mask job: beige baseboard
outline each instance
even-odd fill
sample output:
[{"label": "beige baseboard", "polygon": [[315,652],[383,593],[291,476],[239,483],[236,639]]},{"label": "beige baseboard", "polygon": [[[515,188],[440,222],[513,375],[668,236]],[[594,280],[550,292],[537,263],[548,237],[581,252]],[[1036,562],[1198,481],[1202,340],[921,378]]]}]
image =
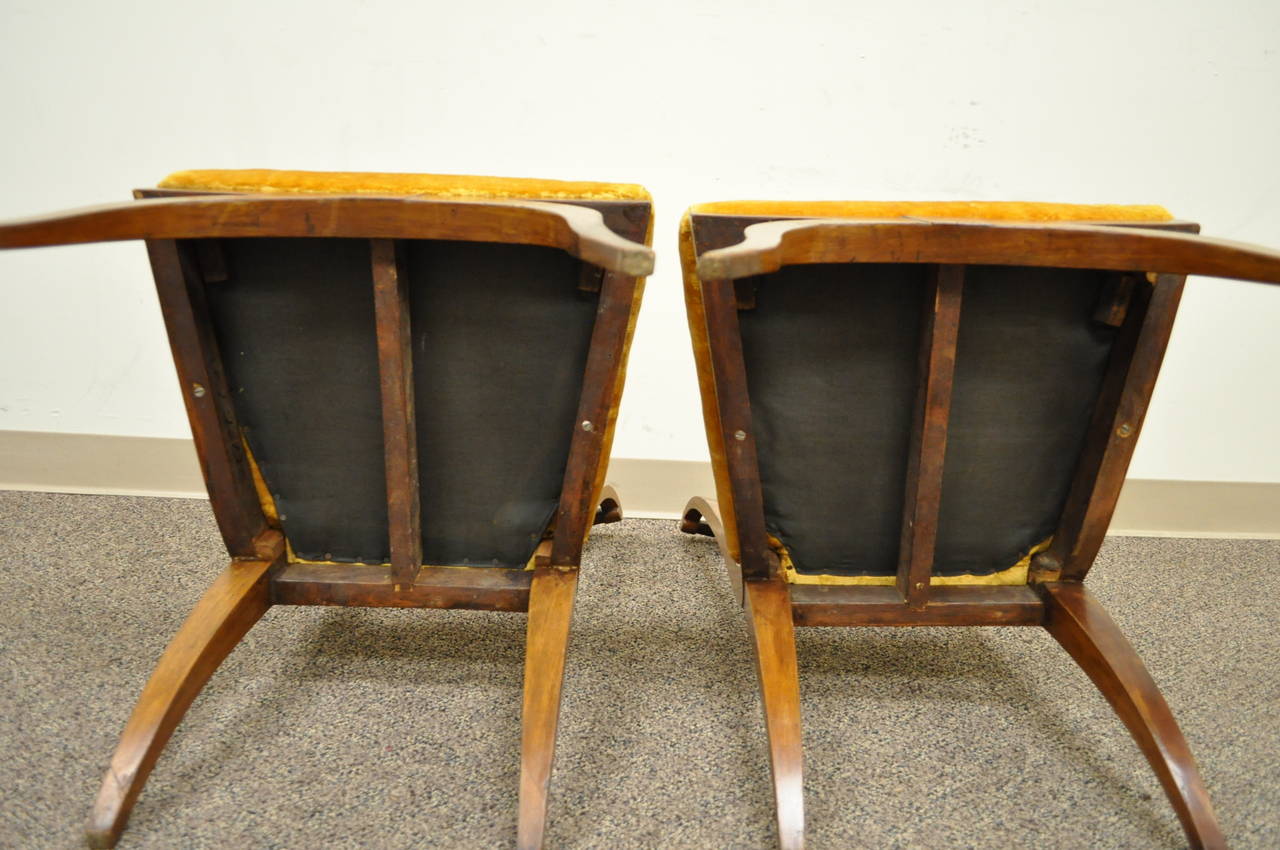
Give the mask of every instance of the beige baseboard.
[{"label": "beige baseboard", "polygon": [[1242,538],[1280,538],[1280,483],[1224,482],[1140,479],[1127,479],[1109,533],[1117,535],[1138,536],[1225,537]]},{"label": "beige baseboard", "polygon": [[[184,439],[134,437],[15,431],[0,431],[0,489],[31,491],[205,498],[205,491],[192,443]],[[1130,479],[1126,484],[1110,532],[1119,535],[1203,537],[1280,538],[1280,483],[1255,483]],[[707,462],[613,458],[607,479],[619,490],[627,517],[677,519],[688,497],[715,495],[710,468]]]},{"label": "beige baseboard", "polygon": [[0,430],[0,489],[47,492],[208,498],[192,441],[183,439]]},{"label": "beige baseboard", "polygon": [[[1109,533],[1128,536],[1280,538],[1280,483],[1260,483],[1130,479],[1126,483]],[[608,479],[619,490],[627,515],[660,518],[678,518],[689,495],[715,496],[709,463],[700,462],[613,458]]]}]

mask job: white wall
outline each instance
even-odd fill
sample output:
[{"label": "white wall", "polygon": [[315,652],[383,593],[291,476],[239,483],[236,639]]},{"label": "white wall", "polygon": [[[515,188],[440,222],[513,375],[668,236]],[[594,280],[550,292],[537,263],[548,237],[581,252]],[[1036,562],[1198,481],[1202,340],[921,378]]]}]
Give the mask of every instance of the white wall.
[{"label": "white wall", "polygon": [[[269,4],[258,0],[189,4],[152,0],[108,3],[5,0],[0,6],[0,77],[4,119],[0,142],[0,218],[118,199],[174,170],[201,166],[482,173],[641,182],[656,195],[659,266],[646,294],[615,451],[621,457],[701,459],[705,450],[680,293],[674,235],[678,213],[691,202],[727,198],[1010,199],[1163,203],[1210,234],[1280,245],[1280,3],[1056,0],[892,3],[616,2],[386,2]],[[141,245],[128,244],[0,253],[0,428],[175,437],[187,432]],[[1191,285],[1133,471],[1134,477],[1280,482],[1280,288],[1199,280]]]}]

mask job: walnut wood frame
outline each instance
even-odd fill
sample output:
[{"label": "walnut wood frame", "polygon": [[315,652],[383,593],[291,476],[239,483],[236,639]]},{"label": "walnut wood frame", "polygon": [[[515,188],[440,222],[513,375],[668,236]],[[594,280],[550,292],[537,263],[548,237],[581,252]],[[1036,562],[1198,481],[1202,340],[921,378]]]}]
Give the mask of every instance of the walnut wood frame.
[{"label": "walnut wood frame", "polygon": [[[0,249],[139,239],[146,242],[181,387],[215,517],[232,560],[192,612],[158,663],[126,726],[89,819],[86,836],[91,846],[113,847],[150,772],[178,722],[223,659],[271,605],[338,605],[453,608],[528,612],[518,837],[522,850],[542,845],[570,617],[582,550],[591,524],[622,519],[619,495],[601,481],[639,279],[652,270],[653,252],[644,245],[652,211],[649,202],[539,201],[469,202],[398,197],[288,195],[176,192],[152,189],[135,191],[136,201],[0,224]],[[584,288],[599,289],[599,304],[579,401],[579,422],[593,424],[573,431],[555,528],[536,550],[529,569],[436,567],[422,565],[407,288],[399,239],[486,241],[557,247],[601,271]],[[341,237],[370,239],[383,416],[391,563],[387,565],[325,565],[288,562],[284,537],[260,505],[205,302],[204,285],[218,276],[201,239],[248,237]]]},{"label": "walnut wood frame", "polygon": [[[803,846],[802,753],[799,730],[800,705],[793,628],[797,626],[908,626],[997,625],[1041,626],[1048,630],[1092,679],[1126,725],[1158,777],[1193,847],[1224,847],[1225,841],[1194,760],[1163,697],[1122,633],[1082,584],[1107,532],[1169,338],[1187,273],[1280,283],[1280,252],[1197,236],[1198,226],[1185,222],[1141,226],[1109,224],[1040,225],[927,220],[850,221],[693,214],[691,224],[700,290],[689,293],[691,321],[703,314],[709,355],[702,386],[712,388],[718,421],[709,423],[726,446],[717,479],[725,481],[738,539],[726,541],[715,503],[695,497],[686,508],[681,531],[717,537],[736,594],[748,610],[768,731],[781,847]],[[747,384],[735,307],[751,306],[736,290],[736,281],[794,264],[852,262],[921,263],[933,266],[922,329],[918,393],[911,437],[900,559],[895,586],[787,584],[766,535]],[[1102,269],[1130,272],[1116,306],[1104,318],[1121,325],[1052,548],[1033,559],[1028,584],[1019,586],[930,586],[965,266],[980,264]]]}]

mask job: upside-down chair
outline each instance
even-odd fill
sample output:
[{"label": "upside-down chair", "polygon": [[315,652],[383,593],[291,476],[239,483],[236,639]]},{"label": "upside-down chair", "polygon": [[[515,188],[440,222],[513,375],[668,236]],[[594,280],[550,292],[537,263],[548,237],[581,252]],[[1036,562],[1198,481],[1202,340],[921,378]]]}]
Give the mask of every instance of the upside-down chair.
[{"label": "upside-down chair", "polygon": [[164,652],[126,727],[90,816],[87,835],[94,846],[113,846],[163,746],[204,683],[252,625],[272,606],[313,604],[528,611],[518,829],[521,849],[541,845],[572,606],[581,554],[591,524],[620,519],[620,505],[604,477],[644,275],[652,269],[650,195],[634,185],[447,176],[250,171],[177,173],[132,202],[0,224],[0,249],[139,238],[145,241],[195,443],[217,523],[231,559]]},{"label": "upside-down chair", "polygon": [[1198,236],[1198,228],[1156,207],[967,203],[722,202],[693,207],[679,235],[688,310],[718,499],[692,499],[680,529],[717,538],[753,637],[769,743],[780,844],[802,847],[804,831],[800,702],[793,626],[1020,625],[1046,628],[1091,678],[1128,728],[1160,780],[1192,845],[1221,848],[1224,839],[1191,753],[1158,689],[1128,642],[1083,584],[1107,531],[1165,351],[1187,274],[1280,282],[1280,253]]}]

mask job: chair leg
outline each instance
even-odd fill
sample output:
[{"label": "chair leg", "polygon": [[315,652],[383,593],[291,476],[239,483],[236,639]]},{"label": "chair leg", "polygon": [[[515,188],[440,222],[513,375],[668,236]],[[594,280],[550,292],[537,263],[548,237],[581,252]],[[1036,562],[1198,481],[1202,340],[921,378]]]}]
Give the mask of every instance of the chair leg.
[{"label": "chair leg", "polygon": [[1125,724],[1155,772],[1174,809],[1193,848],[1225,848],[1225,841],[1206,789],[1186,741],[1160,691],[1130,643],[1096,599],[1078,582],[1051,582],[1040,585],[1046,606],[1046,628],[1089,676]]},{"label": "chair leg", "polygon": [[623,516],[621,501],[616,489],[612,485],[605,484],[600,495],[599,503],[593,521],[593,525],[622,522]]},{"label": "chair leg", "polygon": [[783,850],[799,850],[804,844],[803,767],[798,669],[790,599],[785,583],[778,579],[762,581],[745,581],[745,601],[755,652],[769,745],[780,846]]},{"label": "chair leg", "polygon": [[548,792],[552,768],[572,610],[578,575],[578,570],[541,567],[535,570],[530,588],[522,724],[521,769],[517,842],[519,850],[534,850],[542,845],[546,822]]},{"label": "chair leg", "polygon": [[119,742],[88,821],[86,837],[91,847],[113,847],[156,761],[178,723],[217,667],[270,606],[269,573],[274,561],[233,561],[208,589],[166,649],[143,690]]},{"label": "chair leg", "polygon": [[685,534],[715,537],[715,533],[710,523],[704,520],[704,516],[701,509],[691,504],[686,509],[683,515],[678,529]]},{"label": "chair leg", "polygon": [[780,847],[784,850],[800,850],[804,843],[803,764],[798,671],[790,597],[785,582],[780,579],[761,581],[744,581],[740,567],[729,548],[715,502],[695,496],[688,502],[682,515],[681,533],[713,536],[720,547],[735,597],[745,607],[755,654],[769,744]]},{"label": "chair leg", "polygon": [[683,512],[679,528],[683,534],[709,536],[715,539],[723,557],[735,598],[739,603],[744,605],[741,568],[735,559],[726,537],[723,524],[718,514],[718,506],[715,501],[693,496],[688,502]]}]

